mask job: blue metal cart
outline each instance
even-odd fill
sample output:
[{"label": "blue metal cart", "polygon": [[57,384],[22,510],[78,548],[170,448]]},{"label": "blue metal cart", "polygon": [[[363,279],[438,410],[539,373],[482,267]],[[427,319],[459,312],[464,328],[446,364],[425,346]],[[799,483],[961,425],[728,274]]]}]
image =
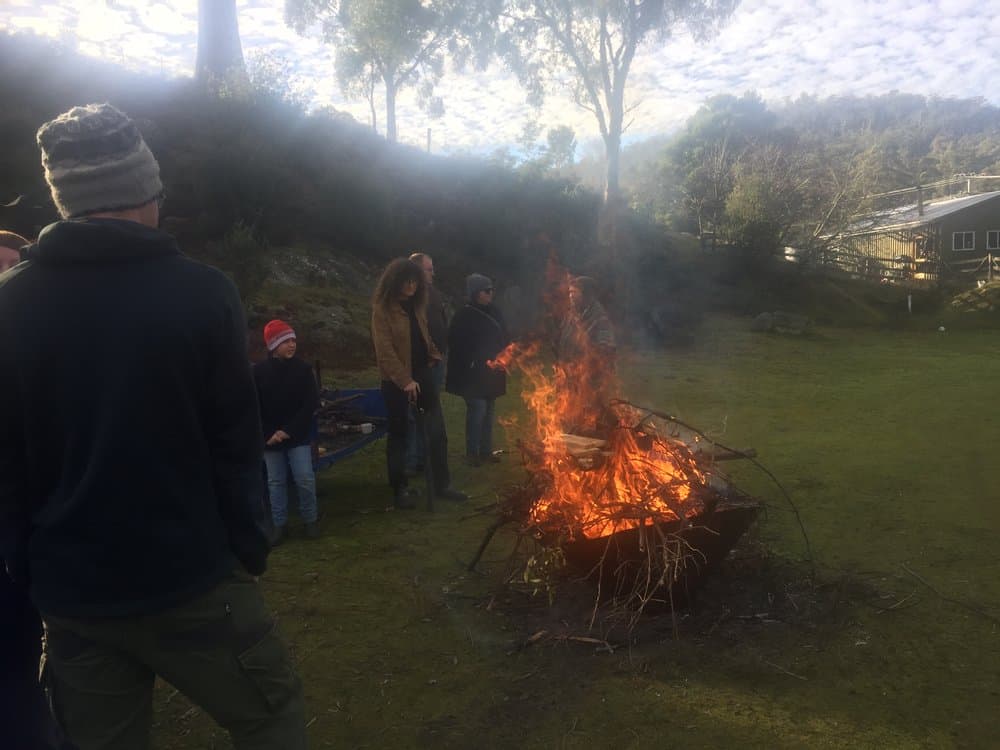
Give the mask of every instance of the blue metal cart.
[{"label": "blue metal cart", "polygon": [[[346,444],[339,440],[327,450],[318,453],[315,462],[316,471],[324,469],[350,456],[386,434],[386,424],[387,410],[379,388],[367,388],[363,389],[340,389],[334,390],[324,389],[321,393],[323,400],[345,400],[349,405],[353,423],[369,422],[374,426],[371,433],[350,433],[351,441]],[[324,445],[324,441],[317,433],[317,443],[321,449]]]}]

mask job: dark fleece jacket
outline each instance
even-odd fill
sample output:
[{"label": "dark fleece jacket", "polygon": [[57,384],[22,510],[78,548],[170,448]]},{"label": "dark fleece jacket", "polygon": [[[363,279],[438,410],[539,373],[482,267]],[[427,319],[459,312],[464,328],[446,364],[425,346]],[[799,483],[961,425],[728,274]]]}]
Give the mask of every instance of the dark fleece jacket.
[{"label": "dark fleece jacket", "polygon": [[506,393],[506,376],[504,371],[488,367],[487,362],[497,356],[510,342],[504,319],[498,308],[492,304],[483,306],[470,303],[457,311],[452,321],[449,333],[449,351],[446,378],[446,391],[466,398],[483,399],[494,399]]},{"label": "dark fleece jacket", "polygon": [[274,448],[284,449],[311,444],[313,416],[319,405],[318,390],[312,368],[304,361],[295,358],[287,359],[271,357],[253,367],[253,372],[259,398],[264,440],[280,429],[291,437]]},{"label": "dark fleece jacket", "polygon": [[137,223],[106,218],[58,222],[47,227],[27,253],[28,260],[0,277],[0,554],[16,576],[29,580],[31,595],[42,613],[70,617],[118,616],[153,613],[186,601],[213,587],[240,563],[254,575],[264,571],[267,550],[261,468],[261,432],[256,395],[246,355],[246,324],[236,288],[221,272],[183,257],[170,236]]}]

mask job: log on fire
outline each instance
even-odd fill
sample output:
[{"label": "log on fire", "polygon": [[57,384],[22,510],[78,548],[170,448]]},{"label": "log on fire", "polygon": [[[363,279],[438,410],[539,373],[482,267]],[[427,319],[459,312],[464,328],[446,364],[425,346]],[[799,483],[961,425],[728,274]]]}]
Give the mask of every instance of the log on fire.
[{"label": "log on fire", "polygon": [[[726,448],[704,440],[684,440],[679,437],[669,436],[675,444],[681,444],[687,446],[696,457],[711,462],[755,458],[757,454],[756,450],[752,448],[734,449]],[[603,439],[564,433],[559,436],[567,453],[584,466],[610,454],[607,450],[608,441]]]}]

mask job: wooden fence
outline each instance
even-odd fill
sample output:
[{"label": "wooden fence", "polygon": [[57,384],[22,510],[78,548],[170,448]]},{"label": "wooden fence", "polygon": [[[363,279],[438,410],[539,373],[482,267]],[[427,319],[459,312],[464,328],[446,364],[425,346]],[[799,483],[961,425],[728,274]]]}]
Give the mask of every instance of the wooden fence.
[{"label": "wooden fence", "polygon": [[989,252],[985,257],[975,258],[964,261],[956,261],[948,264],[948,269],[952,274],[957,276],[966,275],[989,282],[1000,279],[1000,257]]},{"label": "wooden fence", "polygon": [[813,259],[816,265],[858,279],[863,279],[880,283],[910,284],[914,286],[928,286],[937,282],[947,272],[938,260],[930,258],[915,258],[902,254],[891,257],[874,257],[849,246],[832,246],[815,251]]}]

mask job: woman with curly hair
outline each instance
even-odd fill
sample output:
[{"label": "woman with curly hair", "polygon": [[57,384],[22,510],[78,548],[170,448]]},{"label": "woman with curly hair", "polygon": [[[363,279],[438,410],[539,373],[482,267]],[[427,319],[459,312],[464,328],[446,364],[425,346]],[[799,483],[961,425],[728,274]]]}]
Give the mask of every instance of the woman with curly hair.
[{"label": "woman with curly hair", "polygon": [[441,357],[428,332],[426,305],[428,292],[422,269],[415,263],[403,257],[390,262],[379,279],[373,296],[372,333],[381,381],[381,389],[387,410],[387,463],[389,483],[393,490],[395,507],[408,509],[416,506],[408,492],[405,468],[408,412],[413,403],[422,412],[427,442],[427,457],[436,496],[461,502],[468,498],[465,494],[450,488],[450,475],[447,457],[447,441],[437,388],[431,373],[432,364],[440,361]]}]

